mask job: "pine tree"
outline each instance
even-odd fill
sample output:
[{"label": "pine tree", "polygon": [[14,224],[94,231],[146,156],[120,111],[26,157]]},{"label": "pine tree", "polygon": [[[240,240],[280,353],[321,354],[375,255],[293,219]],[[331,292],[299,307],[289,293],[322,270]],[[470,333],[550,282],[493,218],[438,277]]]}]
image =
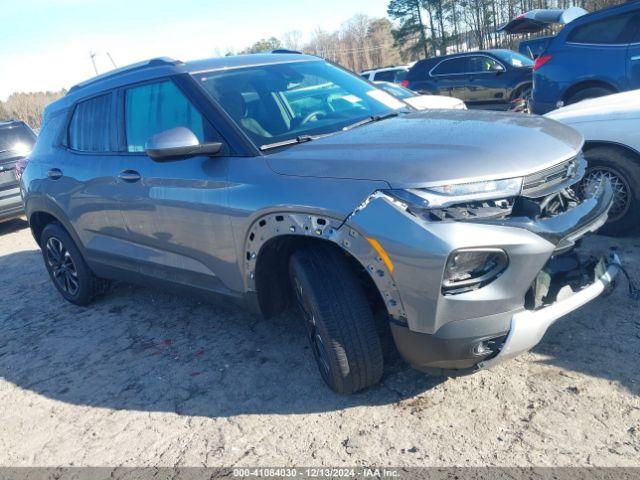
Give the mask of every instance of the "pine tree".
[{"label": "pine tree", "polygon": [[426,29],[422,19],[421,4],[421,0],[391,0],[388,6],[387,13],[392,18],[400,21],[400,28],[394,31],[394,35],[396,42],[399,46],[403,46],[417,36],[418,40],[415,46],[416,50],[422,50],[424,57],[429,57]]}]

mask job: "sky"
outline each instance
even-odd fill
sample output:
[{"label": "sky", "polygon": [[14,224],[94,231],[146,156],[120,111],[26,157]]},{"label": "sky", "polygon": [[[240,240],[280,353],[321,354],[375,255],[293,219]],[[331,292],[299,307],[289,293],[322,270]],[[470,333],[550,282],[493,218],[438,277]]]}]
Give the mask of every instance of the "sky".
[{"label": "sky", "polygon": [[113,68],[108,52],[118,67],[157,56],[172,57],[183,61],[216,56],[231,50],[240,50],[265,37],[280,36],[287,31],[299,30],[307,35],[318,27],[330,31],[336,29],[353,15],[361,13],[373,17],[383,17],[386,13],[387,0],[108,0],[4,0],[0,12],[0,100],[5,100],[12,92],[20,91],[60,90],[95,75],[89,52],[94,52],[99,74]]}]

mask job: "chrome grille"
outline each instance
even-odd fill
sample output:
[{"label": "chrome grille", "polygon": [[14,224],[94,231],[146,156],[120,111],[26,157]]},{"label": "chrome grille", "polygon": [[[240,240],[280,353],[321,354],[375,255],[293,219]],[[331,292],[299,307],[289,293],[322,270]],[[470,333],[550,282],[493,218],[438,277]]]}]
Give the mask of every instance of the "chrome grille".
[{"label": "chrome grille", "polygon": [[522,194],[526,197],[530,197],[534,198],[548,194],[558,187],[564,188],[578,181],[581,174],[584,170],[584,165],[581,170],[581,157],[574,157],[574,158],[558,164],[546,169],[529,175],[524,178]]}]

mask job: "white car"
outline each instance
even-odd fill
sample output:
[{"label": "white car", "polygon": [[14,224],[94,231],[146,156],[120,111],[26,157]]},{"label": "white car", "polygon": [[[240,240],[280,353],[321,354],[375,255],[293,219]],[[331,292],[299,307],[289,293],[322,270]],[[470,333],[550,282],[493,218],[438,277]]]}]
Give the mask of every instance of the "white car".
[{"label": "white car", "polygon": [[609,222],[602,228],[603,234],[620,235],[628,232],[640,226],[640,90],[626,92],[587,100],[547,113],[547,117],[569,125],[579,131],[585,138],[585,156],[588,161],[588,168],[582,184],[584,191],[588,193],[604,177],[610,180],[615,192],[615,201],[610,213]]},{"label": "white car", "polygon": [[458,109],[467,110],[466,104],[462,100],[452,97],[437,95],[424,95],[418,94],[406,88],[396,84],[388,82],[373,82],[380,88],[400,100],[403,101],[418,110],[433,109]]},{"label": "white car", "polygon": [[409,66],[391,66],[382,68],[368,70],[360,72],[360,76],[372,82],[383,81],[395,83],[401,83],[405,78],[410,68]]}]

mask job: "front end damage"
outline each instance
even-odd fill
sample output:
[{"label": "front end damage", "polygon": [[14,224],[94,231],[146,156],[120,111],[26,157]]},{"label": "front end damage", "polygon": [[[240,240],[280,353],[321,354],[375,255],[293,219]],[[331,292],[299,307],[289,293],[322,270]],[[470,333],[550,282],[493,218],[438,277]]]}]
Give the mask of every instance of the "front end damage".
[{"label": "front end damage", "polygon": [[618,272],[620,261],[616,255],[588,256],[579,246],[582,236],[595,231],[605,223],[613,198],[611,186],[604,182],[593,196],[583,199],[572,187],[582,176],[584,165],[582,161],[576,165],[563,164],[526,177],[519,195],[502,199],[485,199],[432,208],[423,208],[392,192],[377,192],[349,217],[345,224],[376,242],[391,263],[393,285],[399,292],[402,316],[391,315],[391,330],[400,353],[413,367],[430,372],[464,373],[487,367],[515,356],[534,347],[555,321],[598,296],[611,285]]}]

